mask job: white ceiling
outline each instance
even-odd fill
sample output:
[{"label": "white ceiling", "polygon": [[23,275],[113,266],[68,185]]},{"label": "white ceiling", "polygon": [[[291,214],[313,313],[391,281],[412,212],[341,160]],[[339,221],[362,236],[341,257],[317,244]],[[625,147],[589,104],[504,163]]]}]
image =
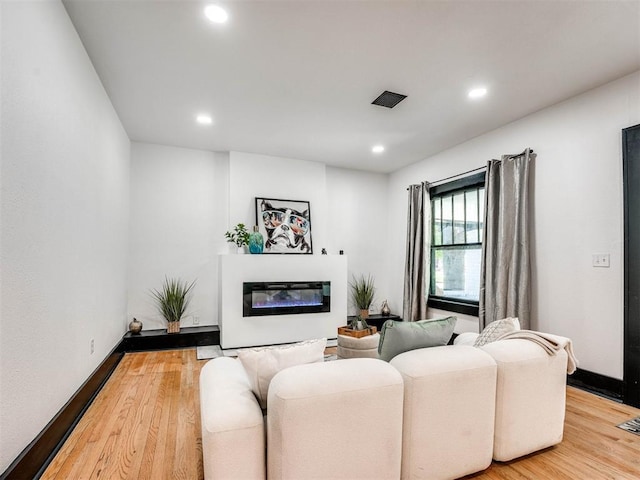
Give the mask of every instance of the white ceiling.
[{"label": "white ceiling", "polygon": [[[131,140],[215,151],[241,151],[323,162],[331,165],[381,172],[393,171],[560,101],[640,69],[640,0],[628,1],[266,1],[236,1],[216,2],[226,8],[231,18],[226,25],[214,25],[203,16],[205,1],[64,0],[65,5]],[[385,88],[409,96],[393,110],[370,104]],[[490,92],[483,100],[469,101],[466,90],[484,84]],[[214,117],[213,126],[196,125],[194,116],[205,111]],[[374,144],[384,144],[387,151],[378,155],[370,153]]]}]

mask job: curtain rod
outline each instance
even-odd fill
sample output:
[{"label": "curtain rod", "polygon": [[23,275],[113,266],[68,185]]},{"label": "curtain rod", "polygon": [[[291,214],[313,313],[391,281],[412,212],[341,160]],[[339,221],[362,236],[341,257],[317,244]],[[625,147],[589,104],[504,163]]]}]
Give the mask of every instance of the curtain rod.
[{"label": "curtain rod", "polygon": [[442,182],[448,180],[463,176],[478,171],[487,169],[486,168],[486,164],[485,166],[479,167],[462,173],[451,176],[432,182],[428,182],[430,186],[431,185]]},{"label": "curtain rod", "polygon": [[[479,167],[465,172],[448,177],[432,182],[427,182],[429,186],[448,180],[463,176],[477,171],[486,169],[486,166],[482,166],[484,167]],[[409,187],[407,187],[407,190],[409,190]]]},{"label": "curtain rod", "polygon": [[[483,170],[487,168],[486,165],[485,166],[479,167],[462,173],[451,176],[438,180],[431,182],[426,182],[430,185],[433,185],[437,183],[463,176],[478,171]],[[513,156],[517,156],[521,155],[525,153],[527,149],[525,149],[525,150],[522,154],[512,155]],[[530,153],[534,153],[534,149],[528,149]],[[406,190],[409,190],[408,186]]]}]

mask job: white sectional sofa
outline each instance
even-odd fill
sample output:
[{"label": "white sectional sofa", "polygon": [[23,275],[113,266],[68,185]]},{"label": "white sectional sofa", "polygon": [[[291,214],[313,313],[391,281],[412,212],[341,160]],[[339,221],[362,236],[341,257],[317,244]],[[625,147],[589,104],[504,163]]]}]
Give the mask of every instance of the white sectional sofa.
[{"label": "white sectional sofa", "polygon": [[[249,379],[239,360],[224,357],[211,360],[202,368],[200,376],[200,391],[203,459],[205,479],[269,480],[282,479],[294,480],[339,478],[370,480],[399,478],[401,465],[403,395],[403,381],[399,372],[383,360],[365,358],[306,364],[288,368],[278,373],[271,382],[268,395],[268,414],[264,422],[260,405],[252,392]],[[265,450],[265,437],[268,445]]]},{"label": "white sectional sofa", "polygon": [[290,367],[277,374],[269,387],[267,415],[265,419],[241,363],[231,358],[214,358],[203,367],[200,378],[200,398],[205,479],[297,479],[451,479],[485,469],[492,460],[506,461],[559,443],[562,439],[564,417],[567,356],[563,350],[551,356],[532,341],[514,339],[497,341],[479,348],[457,345],[414,350],[398,355],[388,363],[375,359],[349,359]]}]

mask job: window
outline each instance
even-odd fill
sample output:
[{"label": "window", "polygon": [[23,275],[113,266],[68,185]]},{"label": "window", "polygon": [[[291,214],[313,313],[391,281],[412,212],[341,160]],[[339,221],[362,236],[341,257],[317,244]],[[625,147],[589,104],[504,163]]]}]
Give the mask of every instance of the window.
[{"label": "window", "polygon": [[480,173],[431,188],[432,229],[429,306],[455,312],[473,315],[478,315],[481,260],[484,212],[485,173]]}]

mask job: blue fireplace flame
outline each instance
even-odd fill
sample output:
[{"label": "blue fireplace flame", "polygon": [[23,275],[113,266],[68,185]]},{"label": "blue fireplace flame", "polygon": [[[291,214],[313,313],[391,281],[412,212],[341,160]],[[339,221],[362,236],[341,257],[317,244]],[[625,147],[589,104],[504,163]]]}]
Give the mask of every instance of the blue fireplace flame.
[{"label": "blue fireplace flame", "polygon": [[321,281],[313,282],[244,282],[243,287],[243,316],[264,315],[276,315],[325,312],[330,311],[330,282]]}]

